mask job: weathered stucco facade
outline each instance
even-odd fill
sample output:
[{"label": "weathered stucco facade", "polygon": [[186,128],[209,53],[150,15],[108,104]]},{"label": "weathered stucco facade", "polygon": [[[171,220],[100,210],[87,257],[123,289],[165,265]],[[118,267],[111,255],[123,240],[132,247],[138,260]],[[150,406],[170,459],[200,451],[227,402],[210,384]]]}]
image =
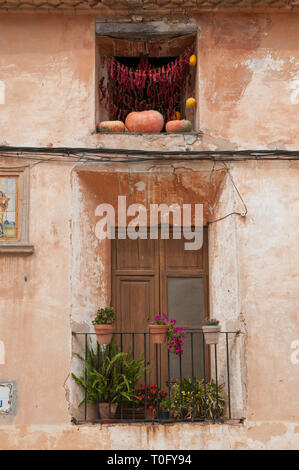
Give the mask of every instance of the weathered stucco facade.
[{"label": "weathered stucco facade", "polygon": [[[171,162],[116,163],[112,155],[110,163],[83,163],[63,156],[60,162],[48,160],[54,156],[42,156],[43,162],[35,165],[31,158],[7,158],[3,150],[0,156],[1,168],[30,165],[29,240],[34,247],[34,254],[0,252],[0,338],[5,348],[5,359],[0,366],[0,382],[15,382],[17,397],[14,413],[0,416],[0,449],[246,449],[299,449],[299,365],[291,361],[292,343],[299,339],[298,298],[299,262],[298,195],[299,161],[232,158],[230,163],[207,161],[187,162],[180,159]],[[110,302],[109,242],[100,243],[94,235],[95,207],[101,202],[113,201],[120,186],[133,202],[175,202],[174,197],[204,203],[206,221],[245,210],[232,182],[231,175],[248,209],[246,216],[233,215],[209,225],[209,299],[211,316],[220,319],[225,328],[242,332],[234,347],[235,360],[232,366],[236,409],[245,422],[228,424],[120,425],[75,425],[71,423],[77,401],[76,390],[70,376],[73,350],[77,349],[71,331],[90,331],[90,321],[98,305]],[[164,150],[299,150],[299,100],[299,14],[294,10],[208,10],[192,8],[191,14],[198,24],[198,45],[197,118],[201,132],[191,134],[111,135],[95,133],[97,103],[95,21],[109,18],[108,13],[97,11],[52,13],[35,11],[0,13],[0,79],[5,86],[4,99],[0,107],[0,145],[23,147],[65,147]],[[150,182],[161,178],[166,192]]]}]

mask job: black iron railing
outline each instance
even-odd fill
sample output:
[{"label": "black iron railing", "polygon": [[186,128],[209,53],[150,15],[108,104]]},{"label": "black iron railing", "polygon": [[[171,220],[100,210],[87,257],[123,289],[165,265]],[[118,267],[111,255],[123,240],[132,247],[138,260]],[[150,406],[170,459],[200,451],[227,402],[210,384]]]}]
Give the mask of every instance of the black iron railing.
[{"label": "black iron railing", "polygon": [[[234,376],[236,345],[241,331],[229,331],[221,332],[218,344],[207,345],[202,330],[185,330],[186,336],[182,355],[178,356],[168,350],[167,343],[161,344],[153,344],[149,332],[120,332],[114,333],[113,341],[114,352],[126,353],[126,358],[136,362],[142,360],[142,374],[130,389],[130,399],[112,396],[107,399],[106,412],[101,404],[99,393],[91,394],[87,387],[81,386],[84,395],[81,416],[72,419],[78,424],[89,422],[98,423],[125,422],[137,422],[168,423],[180,421],[188,421],[192,422],[201,421],[224,422],[231,420],[241,421],[245,418],[235,416],[234,400],[236,395],[232,387]],[[105,356],[111,354],[111,346],[98,345],[95,333],[73,333],[75,350],[80,354],[83,366],[82,373],[86,386],[91,369],[88,365],[90,358],[90,351],[93,351],[94,368],[101,373]],[[116,374],[122,374],[126,365],[120,362]],[[76,363],[76,370],[80,369],[80,363]],[[89,384],[94,381],[89,380]]]}]

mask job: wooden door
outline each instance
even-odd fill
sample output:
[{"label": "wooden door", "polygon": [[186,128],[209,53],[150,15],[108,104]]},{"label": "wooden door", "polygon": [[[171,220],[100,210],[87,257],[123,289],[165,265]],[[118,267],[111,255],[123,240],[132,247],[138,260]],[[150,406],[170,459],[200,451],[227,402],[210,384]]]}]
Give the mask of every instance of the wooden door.
[{"label": "wooden door", "polygon": [[[204,243],[202,249],[195,251],[188,251],[184,250],[185,239],[153,240],[132,240],[128,239],[122,240],[116,239],[112,241],[112,304],[115,308],[117,313],[117,329],[123,334],[122,348],[127,351],[131,348],[136,360],[145,349],[146,361],[151,364],[151,372],[148,379],[151,383],[164,383],[169,378],[180,378],[180,366],[178,357],[171,353],[168,367],[168,356],[166,347],[155,350],[148,337],[144,335],[148,330],[148,325],[157,313],[162,312],[168,313],[168,318],[175,318],[178,324],[189,330],[199,329],[208,315],[208,267],[207,244],[207,231],[204,229]],[[192,370],[198,378],[203,376],[202,350],[201,334],[195,333],[191,336],[190,332],[186,338],[181,366],[185,377],[191,376]],[[159,363],[159,375],[156,367]]]}]

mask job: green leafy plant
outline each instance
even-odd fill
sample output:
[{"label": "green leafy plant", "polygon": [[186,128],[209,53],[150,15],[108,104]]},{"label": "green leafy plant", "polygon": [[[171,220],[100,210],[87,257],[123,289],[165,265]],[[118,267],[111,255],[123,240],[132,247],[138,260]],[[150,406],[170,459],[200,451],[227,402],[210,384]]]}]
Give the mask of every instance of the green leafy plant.
[{"label": "green leafy plant", "polygon": [[206,322],[206,326],[217,326],[219,325],[219,321],[216,319],[208,319]]},{"label": "green leafy plant", "polygon": [[[89,380],[85,381],[84,376],[78,377],[72,374],[75,381],[86,390],[88,385],[88,396],[94,402],[103,402],[118,403],[122,401],[131,401],[137,398],[134,391],[139,379],[149,367],[144,368],[144,361],[143,354],[138,361],[131,359],[129,353],[119,352],[115,341],[99,350],[99,354],[91,353],[92,362],[87,354],[87,359],[77,355],[85,365],[87,378]],[[96,364],[93,362],[96,355]]]},{"label": "green leafy plant", "polygon": [[77,354],[75,355],[78,357],[86,364],[86,375],[84,374],[78,377],[72,372],[72,376],[75,381],[86,393],[86,401],[84,396],[84,399],[80,402],[79,407],[81,407],[85,402],[90,403],[96,403],[98,398],[97,393],[97,389],[94,383],[94,378],[90,371],[96,369],[97,365],[97,356],[91,346],[90,348],[87,342],[86,359]]},{"label": "green leafy plant", "polygon": [[224,384],[218,385],[218,391],[214,381],[212,380],[204,385],[204,381],[195,377],[193,378],[184,378],[182,382],[178,381],[171,383],[171,415],[177,419],[184,419],[199,418],[214,419],[223,417],[225,406],[225,397],[223,391]]},{"label": "green leafy plant", "polygon": [[92,324],[96,325],[99,324],[113,324],[115,321],[115,312],[113,307],[107,307],[103,308],[98,308],[96,316],[92,322]]},{"label": "green leafy plant", "polygon": [[169,411],[170,405],[170,401],[168,397],[166,398],[165,398],[161,401],[160,405],[160,409],[163,411]]}]

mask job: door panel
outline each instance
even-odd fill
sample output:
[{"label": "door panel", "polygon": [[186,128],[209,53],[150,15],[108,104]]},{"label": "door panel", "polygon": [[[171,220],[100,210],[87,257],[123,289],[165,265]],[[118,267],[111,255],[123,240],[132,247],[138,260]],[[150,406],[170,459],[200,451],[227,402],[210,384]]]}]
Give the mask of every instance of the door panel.
[{"label": "door panel", "polygon": [[203,250],[184,250],[185,239],[170,239],[164,241],[165,259],[165,265],[168,271],[172,270],[176,270],[180,269],[189,271],[193,270],[197,272],[203,269]]},{"label": "door panel", "polygon": [[123,240],[114,240],[115,260],[114,269],[119,272],[122,271],[129,271],[154,272],[156,259],[155,258],[156,247],[155,240],[134,240],[127,239]]}]

